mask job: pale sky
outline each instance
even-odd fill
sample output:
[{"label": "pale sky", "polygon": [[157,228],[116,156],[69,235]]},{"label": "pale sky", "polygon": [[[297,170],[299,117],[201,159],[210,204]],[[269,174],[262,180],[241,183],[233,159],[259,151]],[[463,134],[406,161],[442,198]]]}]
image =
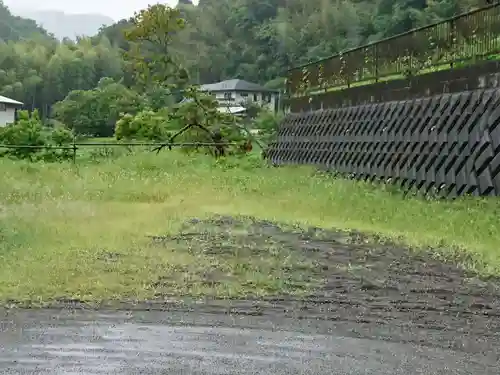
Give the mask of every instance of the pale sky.
[{"label": "pale sky", "polygon": [[[150,4],[154,4],[159,2],[174,6],[177,4],[177,0],[3,0],[5,5],[14,8],[22,8],[36,10],[60,10],[69,13],[99,13],[110,17],[116,20],[132,16],[135,11],[145,8]],[[197,0],[192,2],[196,4]]]}]

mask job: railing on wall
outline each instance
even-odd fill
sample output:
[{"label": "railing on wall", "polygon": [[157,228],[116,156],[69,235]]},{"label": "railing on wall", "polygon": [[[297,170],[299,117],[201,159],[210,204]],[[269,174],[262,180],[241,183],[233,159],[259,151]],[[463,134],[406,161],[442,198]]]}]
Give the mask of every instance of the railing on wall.
[{"label": "railing on wall", "polygon": [[385,81],[400,79],[433,72],[467,65],[486,60],[500,60],[500,1],[499,3],[469,12],[441,22],[407,32],[403,34],[343,52],[328,58],[289,70],[287,79],[286,92],[287,97],[302,97]]}]

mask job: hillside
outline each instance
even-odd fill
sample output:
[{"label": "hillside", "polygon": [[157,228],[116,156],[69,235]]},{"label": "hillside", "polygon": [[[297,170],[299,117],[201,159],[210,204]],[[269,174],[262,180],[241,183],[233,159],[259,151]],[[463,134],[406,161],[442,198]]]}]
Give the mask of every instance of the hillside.
[{"label": "hillside", "polygon": [[47,33],[43,28],[38,26],[35,21],[19,17],[12,14],[8,7],[5,6],[1,0],[0,3],[0,39],[4,41],[16,41],[26,39],[36,39],[41,36],[47,37]]},{"label": "hillside", "polygon": [[[179,6],[187,23],[186,29],[174,34],[170,54],[189,71],[192,82],[211,83],[227,79],[237,78],[278,88],[282,87],[287,68],[324,57],[364,43],[399,33],[464,11],[483,4],[485,0],[435,0],[426,4],[425,0],[342,0],[320,0],[321,6],[306,0],[202,0],[196,7],[183,0]],[[43,29],[36,26],[35,22],[12,16],[5,7],[0,7],[0,39],[17,41],[16,43],[0,44],[0,94],[29,104],[31,108],[38,108],[44,114],[48,114],[52,106],[74,90],[91,90],[103,77],[123,78],[126,85],[134,86],[130,65],[124,61],[120,48],[127,49],[128,45],[122,34],[129,21],[124,20],[102,29],[98,35],[73,42],[69,40],[59,43],[49,39]],[[76,31],[78,21],[73,21],[71,33],[93,33],[93,31]],[[95,17],[94,31],[108,18]],[[39,35],[35,39],[29,35]]]},{"label": "hillside", "polygon": [[[309,0],[200,0],[198,6],[193,6],[189,1],[183,0],[179,5],[188,26],[174,38],[173,49],[194,78],[201,83],[214,82],[234,78],[241,78],[254,82],[266,83],[272,81],[273,87],[284,81],[276,78],[283,76],[288,68],[326,57],[347,49],[397,34],[444,19],[484,4],[485,0],[322,0],[314,2]],[[100,34],[122,48],[127,48],[122,31],[128,25],[125,20],[102,30]]]},{"label": "hillside", "polygon": [[34,20],[57,38],[62,39],[66,37],[73,39],[77,36],[91,36],[96,34],[102,25],[110,25],[114,23],[113,19],[104,15],[98,14],[69,14],[61,11],[43,10],[30,10],[13,8],[12,12],[22,17]]}]

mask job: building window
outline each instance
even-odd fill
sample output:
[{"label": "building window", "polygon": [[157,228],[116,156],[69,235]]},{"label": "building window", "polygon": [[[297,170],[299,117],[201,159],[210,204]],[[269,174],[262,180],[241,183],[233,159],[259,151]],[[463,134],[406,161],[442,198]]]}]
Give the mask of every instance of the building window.
[{"label": "building window", "polygon": [[263,101],[267,102],[265,103],[270,103],[271,101],[271,95],[267,94],[265,95],[263,95]]},{"label": "building window", "polygon": [[229,101],[233,99],[232,97],[232,93],[231,92],[227,92],[225,93],[224,94],[224,100],[228,100]]},{"label": "building window", "polygon": [[256,102],[258,99],[257,94],[254,94],[253,96],[253,100]]},{"label": "building window", "polygon": [[241,93],[241,95],[240,93],[241,97],[246,98],[248,97],[248,93]]},{"label": "building window", "polygon": [[5,112],[7,109],[7,107],[5,103],[0,103],[0,111],[1,111]]}]

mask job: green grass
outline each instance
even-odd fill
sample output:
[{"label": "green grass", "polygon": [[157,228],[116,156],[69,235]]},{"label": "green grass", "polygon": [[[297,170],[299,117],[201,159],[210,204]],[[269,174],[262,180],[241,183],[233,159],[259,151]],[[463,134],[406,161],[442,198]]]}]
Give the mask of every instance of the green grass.
[{"label": "green grass", "polygon": [[[357,230],[380,234],[417,247],[439,247],[435,254],[449,256],[457,247],[472,255],[472,263],[467,265],[485,274],[500,274],[500,205],[497,199],[465,199],[451,202],[404,199],[399,195],[362,183],[316,174],[309,167],[263,168],[257,157],[241,161],[234,159],[215,161],[208,157],[189,157],[175,151],[127,155],[92,163],[82,160],[75,164],[48,164],[0,159],[0,300],[45,301],[57,298],[75,298],[87,300],[130,298],[151,298],[159,293],[179,295],[214,295],[224,297],[238,297],[253,291],[260,296],[286,290],[291,293],[299,293],[305,289],[300,286],[286,288],[282,283],[284,268],[303,267],[308,261],[269,244],[269,252],[261,252],[256,256],[244,251],[231,254],[207,254],[196,247],[176,245],[176,241],[154,244],[148,236],[175,234],[189,218],[208,219],[217,215],[245,215],[287,224]],[[228,282],[207,284],[204,277],[206,270],[212,270],[214,275],[226,275]]]}]

